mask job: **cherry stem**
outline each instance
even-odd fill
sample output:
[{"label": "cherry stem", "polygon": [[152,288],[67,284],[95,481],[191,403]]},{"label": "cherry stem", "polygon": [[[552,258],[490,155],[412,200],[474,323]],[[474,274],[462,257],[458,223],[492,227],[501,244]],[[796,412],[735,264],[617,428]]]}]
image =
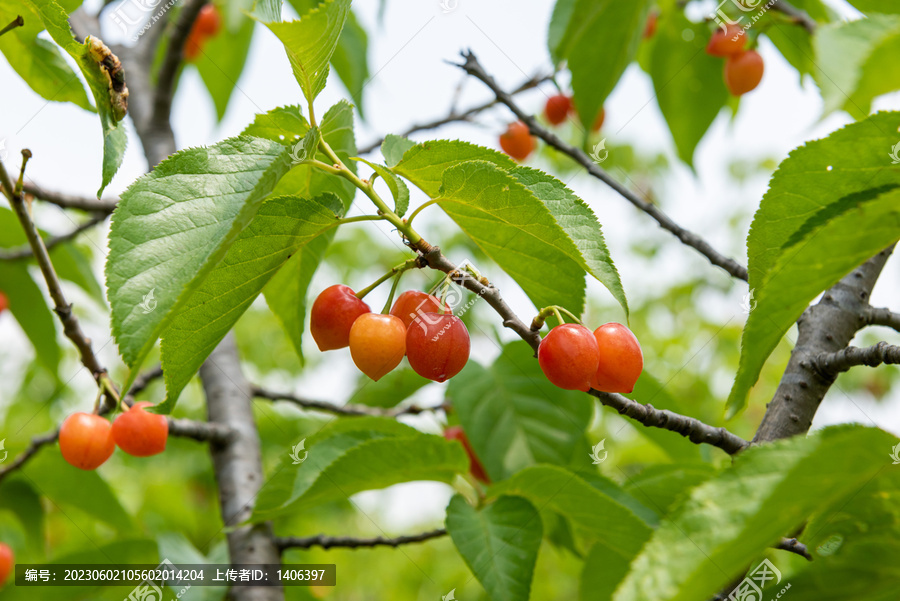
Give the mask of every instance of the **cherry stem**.
[{"label": "cherry stem", "polygon": [[543,328],[547,318],[552,315],[555,316],[561,325],[565,323],[561,313],[568,315],[575,322],[581,325],[584,325],[578,317],[563,307],[555,305],[552,305],[541,309],[532,321],[531,328],[534,331],[538,331]]},{"label": "cherry stem", "polygon": [[560,325],[564,324],[565,322],[560,312],[558,307],[554,306],[552,308],[553,313],[557,319]]},{"label": "cherry stem", "polygon": [[406,270],[405,269],[398,272],[395,277],[386,303],[382,311],[382,314],[388,314],[393,303],[393,300],[401,278],[403,274]]},{"label": "cherry stem", "polygon": [[409,269],[416,267],[417,263],[417,257],[406,261],[394,267],[369,286],[357,292],[355,297],[362,299],[370,292],[384,282],[392,277]]},{"label": "cherry stem", "polygon": [[415,217],[424,209],[432,205],[437,203],[440,199],[433,199],[424,203],[415,209],[411,215],[406,219],[407,225],[411,225]]}]

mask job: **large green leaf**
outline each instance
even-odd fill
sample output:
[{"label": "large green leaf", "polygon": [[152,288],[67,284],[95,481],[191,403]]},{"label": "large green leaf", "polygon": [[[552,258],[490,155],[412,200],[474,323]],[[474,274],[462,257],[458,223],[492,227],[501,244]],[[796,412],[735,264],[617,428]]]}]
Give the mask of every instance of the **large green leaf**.
[{"label": "large green leaf", "polygon": [[[721,110],[728,103],[729,95],[723,81],[721,59],[709,55],[704,51],[710,30],[705,22],[695,23],[688,20],[680,9],[664,12],[660,18],[651,56],[650,73],[658,103],[671,133],[680,158],[692,167],[695,149]],[[684,37],[686,32],[691,32],[690,42]]]},{"label": "large green leaf", "polygon": [[549,210],[557,222],[576,246],[578,252],[571,256],[585,271],[593,276],[606,287],[628,315],[627,299],[618,273],[606,245],[600,224],[593,212],[582,199],[577,196],[559,180],[539,170],[527,167],[517,167],[510,172],[518,181],[529,189]]},{"label": "large green leaf", "polygon": [[127,142],[127,137],[124,125],[118,124],[124,116],[121,101],[110,82],[110,75],[92,51],[93,45],[90,35],[83,43],[77,42],[69,26],[67,12],[54,0],[26,0],[39,15],[52,39],[71,55],[81,70],[92,92],[100,119],[103,133],[104,149],[101,186],[97,193],[98,198],[112,179],[122,162]]},{"label": "large green leaf", "polygon": [[848,0],[849,3],[862,12],[870,13],[900,14],[900,6],[892,0]]},{"label": "large green leaf", "polygon": [[384,139],[381,146],[381,151],[387,166],[393,168],[403,159],[405,152],[416,145],[416,143],[404,137],[392,134],[387,134]]},{"label": "large green leaf", "polygon": [[663,601],[684,601],[709,598],[742,573],[770,544],[799,527],[814,511],[830,516],[844,497],[864,489],[873,477],[890,465],[888,453],[895,438],[880,430],[847,426],[826,429],[808,437],[799,437],[749,449],[735,458],[733,467],[694,489],[689,498],[673,516],[659,527],[631,565],[631,571],[614,596],[615,601],[641,601],[648,599]]},{"label": "large green leaf", "polygon": [[900,88],[900,72],[894,58],[900,46],[900,15],[873,14],[866,19],[831,24],[821,27],[814,38],[813,43],[816,53],[816,70],[815,77],[823,97],[825,114],[842,108],[859,120],[869,114],[872,99],[881,94]]},{"label": "large green leaf", "polygon": [[[462,446],[438,436],[423,434],[412,428],[386,419],[365,418],[345,421],[326,428],[305,445],[309,455],[298,465],[286,454],[276,472],[265,484],[259,494],[253,517],[254,521],[263,521],[276,516],[294,513],[300,505],[305,508],[330,501],[343,499],[362,491],[382,488],[404,482],[427,480],[451,482],[455,475],[468,472],[469,461]],[[304,457],[302,449],[298,457]]]},{"label": "large green leaf", "polygon": [[579,256],[579,250],[561,227],[547,207],[512,175],[494,164],[484,161],[469,161],[445,170],[437,201],[439,205],[476,244],[520,285],[536,306],[560,305],[579,315],[584,307],[584,271],[573,257]]},{"label": "large green leaf", "polygon": [[255,21],[248,19],[242,19],[234,30],[228,28],[219,35],[214,36],[206,42],[200,55],[194,63],[213,101],[218,121],[224,118],[230,99],[239,88],[237,84],[245,66],[255,27]]},{"label": "large green leaf", "polygon": [[293,73],[310,105],[325,86],[329,70],[329,65],[338,43],[341,33],[350,10],[351,0],[325,0],[303,15],[299,21],[283,22],[279,20],[262,21],[283,43],[292,67]]},{"label": "large green leaf", "polygon": [[558,63],[565,58],[565,54],[571,41],[566,35],[575,8],[576,0],[557,0],[549,23],[547,40],[549,53],[554,63]]},{"label": "large green leaf", "polygon": [[617,586],[627,572],[631,558],[622,556],[608,546],[598,542],[593,546],[585,557],[582,569],[579,591],[579,601],[609,601]]},{"label": "large green leaf", "polygon": [[623,489],[634,497],[663,516],[667,515],[685,493],[710,478],[716,472],[711,465],[702,463],[691,463],[687,464],[662,464],[650,465],[639,473],[627,479]]},{"label": "large green leaf", "polygon": [[0,0],[0,24],[7,25],[20,15],[24,18],[24,25],[0,36],[0,48],[10,65],[29,86],[34,91],[46,100],[61,102],[71,102],[84,109],[93,110],[83,86],[74,72],[65,61],[57,46],[37,36],[44,29],[39,15],[32,7],[17,0]]},{"label": "large green leaf", "polygon": [[652,0],[633,0],[626,2],[619,0],[577,0],[571,14],[559,53],[567,60],[571,73],[575,104],[584,127],[589,131],[604,102],[615,87],[627,67],[635,57],[640,44]]},{"label": "large green leaf", "polygon": [[535,566],[542,537],[542,525],[540,516],[532,504],[522,497],[502,496],[492,503],[476,510],[460,495],[454,495],[447,508],[446,527],[455,545],[468,566],[484,587],[492,601],[528,601]]},{"label": "large green leaf", "polygon": [[113,216],[106,270],[107,285],[112,312],[113,332],[122,356],[134,375],[158,337],[219,262],[255,215],[261,203],[291,166],[289,150],[280,144],[257,138],[239,137],[226,140],[208,148],[195,148],[180,152],[162,162],[149,174],[140,178],[125,191]]},{"label": "large green leaf", "polygon": [[[513,160],[503,153],[463,141],[438,140],[421,143],[405,150],[399,163],[395,163],[394,172],[408,179],[432,198],[437,196],[441,187],[444,171],[462,162],[475,160],[492,162],[505,170],[510,170],[517,166]],[[384,155],[389,166],[395,160],[399,150],[405,145],[399,140],[391,140],[387,147],[391,156]]]},{"label": "large green leaf", "polygon": [[171,412],[180,393],[209,354],[219,343],[259,294],[272,277],[293,255],[323,233],[335,226],[344,206],[336,196],[328,194],[316,198],[278,197],[266,200],[250,224],[230,247],[224,258],[190,297],[162,334],[161,360],[166,382],[167,398],[159,408],[160,412]]},{"label": "large green leaf", "polygon": [[497,360],[487,369],[472,360],[461,373],[450,381],[446,397],[453,405],[476,453],[493,479],[498,480],[508,477],[525,467],[539,463],[569,465],[578,445],[582,444],[585,431],[589,424],[593,408],[589,397],[579,392],[563,391],[553,386],[542,373],[530,346],[520,340],[506,345]]},{"label": "large green leaf", "polygon": [[28,263],[22,262],[0,262],[0,288],[8,299],[10,312],[19,324],[33,346],[38,360],[56,376],[61,358],[61,351],[57,342],[55,319],[40,289],[31,278],[28,269]]}]

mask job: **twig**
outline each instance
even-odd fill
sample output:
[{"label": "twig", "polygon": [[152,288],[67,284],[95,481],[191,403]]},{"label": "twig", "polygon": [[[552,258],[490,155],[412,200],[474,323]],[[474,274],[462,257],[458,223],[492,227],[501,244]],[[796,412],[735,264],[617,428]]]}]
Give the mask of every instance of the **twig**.
[{"label": "twig", "polygon": [[6,33],[16,28],[24,26],[24,20],[22,16],[18,15],[15,19],[1,30],[0,31],[0,37]]},{"label": "twig", "polygon": [[831,353],[821,353],[815,360],[817,368],[826,376],[834,376],[841,372],[847,371],[853,367],[863,365],[871,367],[876,367],[883,364],[895,364],[900,363],[900,346],[889,345],[886,341],[882,341],[873,346],[863,348],[850,346],[839,351]]},{"label": "twig", "polygon": [[806,545],[800,542],[795,538],[782,538],[774,547],[774,548],[787,551],[801,556],[808,560],[812,561],[812,557]]},{"label": "twig", "polygon": [[862,314],[862,319],[866,325],[876,325],[889,327],[900,332],[900,313],[893,312],[888,308],[883,308],[867,307]]},{"label": "twig", "polygon": [[441,410],[448,410],[449,406],[445,404],[434,407],[422,407],[414,405],[408,407],[387,409],[362,405],[347,404],[340,406],[331,403],[303,398],[290,393],[276,393],[254,385],[252,391],[254,397],[266,399],[272,401],[282,401],[294,404],[304,409],[315,410],[340,415],[355,416],[394,417],[405,415],[416,415],[427,412]]},{"label": "twig", "polygon": [[56,441],[58,437],[58,429],[32,438],[29,446],[10,463],[7,465],[0,467],[0,483],[8,475],[12,472],[20,468],[35,455],[43,447]]},{"label": "twig", "polygon": [[371,548],[381,546],[387,546],[395,548],[402,545],[413,543],[419,543],[447,535],[447,530],[441,528],[414,535],[406,535],[393,538],[380,537],[366,538],[342,537],[334,537],[323,535],[319,535],[308,537],[275,537],[276,544],[281,551],[293,548],[299,548],[306,549],[317,546],[326,549],[338,547],[345,548]]},{"label": "twig", "polygon": [[664,229],[675,235],[682,243],[695,249],[707,258],[712,264],[721,268],[734,277],[746,281],[748,277],[746,268],[732,259],[721,254],[699,235],[683,228],[653,204],[640,197],[611,177],[607,172],[594,163],[590,157],[581,149],[566,143],[553,133],[538,123],[536,119],[522,110],[508,93],[501,89],[494,79],[485,71],[472,52],[463,52],[464,63],[458,66],[490,88],[500,102],[507,106],[520,120],[527,124],[532,134],[541,138],[550,146],[569,156],[586,169],[588,173],[606,184],[636,207],[649,215]]},{"label": "twig", "polygon": [[[400,135],[406,137],[418,132],[432,130],[453,122],[468,121],[473,117],[500,103],[496,98],[490,101],[470,108],[462,112],[457,112],[455,107],[444,117],[431,121],[414,125],[410,127]],[[545,82],[553,79],[553,75],[535,75],[509,93],[513,96],[536,87]],[[359,154],[368,154],[378,148],[383,143],[384,137],[360,149]]]},{"label": "twig", "polygon": [[63,193],[46,191],[35,185],[25,183],[23,188],[25,193],[31,197],[68,209],[75,209],[95,213],[112,213],[118,203],[118,199],[99,199],[88,197],[81,197]]},{"label": "twig", "polygon": [[799,9],[791,4],[788,0],[778,0],[771,6],[772,10],[778,11],[792,18],[797,23],[805,28],[810,34],[814,34],[817,28],[817,24],[806,11]]},{"label": "twig", "polygon": [[184,46],[195,21],[201,10],[208,0],[187,0],[182,7],[168,42],[166,50],[159,69],[153,100],[152,120],[155,124],[164,121],[168,127],[169,122],[176,78],[181,66]]},{"label": "twig", "polygon": [[[48,238],[45,243],[45,247],[49,250],[58,245],[73,239],[83,232],[105,221],[108,216],[107,214],[100,214],[93,217],[84,223],[78,226],[68,233]],[[18,260],[32,257],[34,254],[30,246],[23,247],[6,251],[0,250],[0,261],[5,260]]]}]

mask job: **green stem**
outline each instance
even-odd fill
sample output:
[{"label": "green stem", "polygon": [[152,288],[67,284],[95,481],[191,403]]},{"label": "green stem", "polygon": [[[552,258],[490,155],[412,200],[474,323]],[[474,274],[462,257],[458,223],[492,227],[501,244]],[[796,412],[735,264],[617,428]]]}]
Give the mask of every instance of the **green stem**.
[{"label": "green stem", "polygon": [[559,306],[555,307],[570,317],[577,323],[581,325],[584,325],[580,318],[569,311],[563,307]]},{"label": "green stem", "polygon": [[560,325],[564,324],[565,322],[557,306],[553,306],[552,309],[553,313],[559,322]]},{"label": "green stem", "polygon": [[388,298],[384,307],[381,314],[387,314],[390,310],[393,303],[393,300],[399,284],[401,278],[405,270],[402,270],[397,273],[394,279]]},{"label": "green stem", "polygon": [[0,36],[18,27],[24,26],[24,21],[23,17],[19,15],[9,24],[0,31]]},{"label": "green stem", "polygon": [[392,277],[416,266],[417,258],[412,258],[394,267],[369,286],[361,290],[356,293],[357,298],[361,299],[381,284]]},{"label": "green stem", "polygon": [[407,219],[407,225],[411,225],[415,217],[424,209],[438,202],[440,199],[432,199],[416,208],[413,212]]}]

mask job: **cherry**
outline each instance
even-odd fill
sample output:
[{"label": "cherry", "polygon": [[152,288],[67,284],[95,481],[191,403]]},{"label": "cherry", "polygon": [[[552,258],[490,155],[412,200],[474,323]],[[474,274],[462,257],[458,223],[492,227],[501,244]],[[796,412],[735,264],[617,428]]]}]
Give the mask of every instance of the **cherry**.
[{"label": "cherry", "polygon": [[107,420],[97,415],[80,412],[71,415],[63,422],[59,432],[59,445],[62,456],[69,463],[75,467],[85,470],[94,470],[108,460],[115,448],[115,443],[111,432],[112,428]]},{"label": "cherry", "polygon": [[397,316],[372,313],[365,313],[357,318],[350,329],[349,338],[350,351],[354,362],[360,370],[376,382],[399,365],[406,351],[406,327]]},{"label": "cherry", "polygon": [[168,423],[165,416],[146,412],[144,408],[153,405],[148,402],[138,402],[115,419],[112,426],[112,435],[116,445],[125,452],[136,457],[146,457],[161,453],[165,450],[168,434]]},{"label": "cherry", "polygon": [[762,79],[764,71],[764,62],[760,54],[754,50],[749,50],[728,57],[725,64],[724,75],[726,86],[732,95],[739,96],[751,91],[757,87]]},{"label": "cherry", "polygon": [[185,57],[189,60],[193,60],[198,57],[203,46],[209,38],[215,36],[219,31],[221,27],[221,18],[218,11],[214,5],[210,4],[206,4],[202,8],[195,21],[185,43],[184,50]]},{"label": "cherry", "polygon": [[406,327],[409,328],[414,319],[426,313],[439,313],[443,310],[452,313],[449,308],[443,306],[440,300],[435,296],[416,290],[410,290],[402,293],[396,300],[391,309],[390,314],[395,316],[401,319]]},{"label": "cherry", "polygon": [[595,336],[584,326],[577,324],[562,324],[552,329],[541,342],[538,349],[538,358],[541,369],[551,382],[562,389],[586,391],[590,389],[590,380],[596,374],[600,358],[600,354]]},{"label": "cherry", "polygon": [[658,23],[658,12],[654,11],[649,14],[645,27],[643,34],[643,39],[647,40],[653,37],[657,31]]},{"label": "cherry", "polygon": [[450,441],[457,440],[461,442],[469,458],[470,464],[470,472],[473,477],[485,484],[490,484],[491,481],[483,465],[475,453],[462,427],[457,425],[449,427],[443,432],[444,438]]},{"label": "cherry", "polygon": [[746,46],[747,38],[741,26],[734,24],[727,24],[726,31],[718,30],[712,35],[706,49],[707,54],[712,56],[724,58],[742,52]]},{"label": "cherry", "polygon": [[536,143],[533,137],[531,136],[527,125],[520,121],[509,124],[505,133],[500,136],[500,145],[503,151],[514,159],[521,161],[525,160],[535,149]]},{"label": "cherry", "polygon": [[641,349],[637,339],[626,326],[616,323],[608,323],[596,329],[594,335],[599,347],[599,365],[594,376],[591,380],[591,388],[605,392],[631,393],[643,367],[643,358]]},{"label": "cherry", "polygon": [[427,313],[415,319],[407,331],[406,340],[407,355],[410,365],[415,372],[423,377],[439,382],[443,382],[456,375],[463,369],[468,360],[470,349],[470,340],[465,324],[457,317],[449,314]]},{"label": "cherry", "polygon": [[558,94],[549,98],[545,105],[544,114],[548,122],[554,125],[559,125],[565,121],[572,106],[571,98],[563,94]]},{"label": "cherry", "polygon": [[0,588],[2,588],[9,575],[13,573],[14,563],[14,554],[12,548],[8,545],[4,543],[0,543]]},{"label": "cherry", "polygon": [[322,291],[314,302],[310,312],[310,331],[320,350],[325,351],[343,348],[349,345],[351,327],[358,317],[371,311],[368,305],[356,296],[352,289],[344,285],[333,285]]},{"label": "cherry", "polygon": [[8,298],[1,290],[0,292],[0,313],[1,313],[7,309],[8,309],[9,305]]}]

